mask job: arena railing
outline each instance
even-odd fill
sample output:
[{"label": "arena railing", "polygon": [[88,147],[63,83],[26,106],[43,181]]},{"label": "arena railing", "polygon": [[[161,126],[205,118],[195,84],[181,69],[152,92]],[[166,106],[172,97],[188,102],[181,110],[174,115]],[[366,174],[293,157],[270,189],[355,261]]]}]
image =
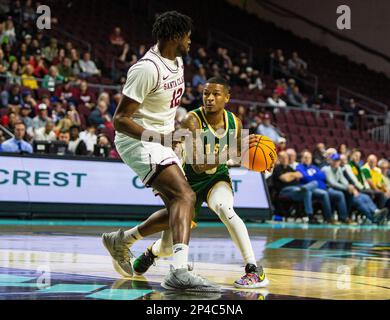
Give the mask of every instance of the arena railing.
[{"label": "arena railing", "polygon": [[223,32],[215,29],[211,29],[208,33],[207,42],[207,47],[210,47],[214,43],[221,46],[221,47],[226,48],[233,52],[235,52],[239,54],[246,51],[248,55],[248,60],[251,64],[253,60],[253,50],[252,46]]},{"label": "arena railing", "polygon": [[[274,109],[279,111],[288,113],[292,111],[315,113],[316,117],[321,117],[322,115],[326,115],[330,118],[334,118],[337,116],[343,118],[345,124],[347,129],[348,129],[347,125],[349,117],[353,116],[353,113],[348,113],[340,111],[333,110],[319,109],[313,109],[307,108],[303,109],[292,106],[280,107],[261,102],[246,100],[235,99],[231,99],[230,102],[236,104],[246,105],[253,109],[264,108],[274,110]],[[384,124],[387,117],[383,115],[371,114],[366,114],[362,117],[369,121],[373,122],[373,124],[378,125]]]},{"label": "arena railing", "polygon": [[313,90],[314,95],[317,96],[318,92],[319,80],[317,75],[313,73],[306,71],[306,78],[301,77],[294,74],[286,71],[276,66],[273,59],[271,59],[270,64],[270,76],[274,78],[275,71],[277,71],[289,78],[292,78],[302,83],[307,86],[311,87]]},{"label": "arena railing", "polygon": [[[342,105],[342,103],[351,98],[357,98],[361,101],[357,102],[358,106],[371,113],[382,114],[386,113],[388,110],[388,106],[385,104],[374,99],[357,92],[354,91],[338,85],[337,90],[337,96],[336,101],[337,105]],[[360,103],[365,100],[366,104]],[[378,109],[378,110],[373,109],[373,106]]]}]

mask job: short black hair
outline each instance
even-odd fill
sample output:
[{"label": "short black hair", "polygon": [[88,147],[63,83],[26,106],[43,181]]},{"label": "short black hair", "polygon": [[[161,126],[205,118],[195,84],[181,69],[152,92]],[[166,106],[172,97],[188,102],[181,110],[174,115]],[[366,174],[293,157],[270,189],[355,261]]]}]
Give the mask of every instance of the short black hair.
[{"label": "short black hair", "polygon": [[226,90],[229,91],[230,91],[230,87],[228,81],[224,78],[220,76],[214,76],[216,77],[212,77],[207,80],[206,83],[211,83],[223,85]]},{"label": "short black hair", "polygon": [[72,125],[71,127],[70,125],[69,132],[73,130],[73,129],[77,129],[80,133],[81,128],[80,130],[80,126],[76,125]]},{"label": "short black hair", "polygon": [[154,23],[152,31],[152,35],[158,40],[172,40],[177,37],[181,38],[186,34],[191,31],[192,27],[192,19],[189,17],[176,11],[170,11],[163,13],[157,17]]}]

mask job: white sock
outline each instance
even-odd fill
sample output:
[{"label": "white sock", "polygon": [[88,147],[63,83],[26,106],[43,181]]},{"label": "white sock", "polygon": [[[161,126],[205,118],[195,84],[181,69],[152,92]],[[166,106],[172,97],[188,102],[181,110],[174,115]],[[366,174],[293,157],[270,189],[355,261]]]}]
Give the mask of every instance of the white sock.
[{"label": "white sock", "polygon": [[219,183],[211,190],[208,200],[209,209],[210,208],[216,213],[227,228],[230,235],[237,248],[239,249],[245,264],[253,264],[257,266],[256,260],[250,240],[247,228],[241,218],[236,213],[233,208],[233,194],[230,186],[226,183]]},{"label": "white sock", "polygon": [[135,227],[124,232],[124,240],[129,246],[130,247],[137,241],[143,239],[143,236],[139,233],[138,228],[138,226]]},{"label": "white sock", "polygon": [[167,230],[162,232],[161,238],[156,241],[152,246],[151,250],[153,254],[154,255],[160,258],[167,257],[171,256],[173,253],[173,248],[172,250],[173,245],[172,240],[172,235],[170,230]]},{"label": "white sock", "polygon": [[173,245],[173,265],[175,269],[188,268],[188,252],[189,248],[188,245],[182,243],[178,243]]}]

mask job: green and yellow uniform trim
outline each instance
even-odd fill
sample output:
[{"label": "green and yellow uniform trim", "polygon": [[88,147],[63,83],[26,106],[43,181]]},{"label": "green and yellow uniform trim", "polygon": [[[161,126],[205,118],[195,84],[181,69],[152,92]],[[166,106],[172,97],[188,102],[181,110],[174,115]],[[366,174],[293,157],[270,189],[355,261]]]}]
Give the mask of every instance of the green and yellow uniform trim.
[{"label": "green and yellow uniform trim", "polygon": [[[201,108],[190,111],[196,118],[199,124],[199,128],[201,129],[201,138],[204,145],[204,153],[206,156],[212,152],[217,154],[227,148],[238,135],[238,121],[234,114],[226,110],[224,110],[225,129],[223,134],[218,134],[208,122],[202,106]],[[231,180],[228,168],[226,164],[219,164],[216,168],[200,173],[195,172],[191,164],[184,164],[183,167],[188,181],[193,190],[196,194],[195,215],[197,216],[203,203],[208,201],[211,190],[217,183],[222,182],[228,183],[231,187]]]}]

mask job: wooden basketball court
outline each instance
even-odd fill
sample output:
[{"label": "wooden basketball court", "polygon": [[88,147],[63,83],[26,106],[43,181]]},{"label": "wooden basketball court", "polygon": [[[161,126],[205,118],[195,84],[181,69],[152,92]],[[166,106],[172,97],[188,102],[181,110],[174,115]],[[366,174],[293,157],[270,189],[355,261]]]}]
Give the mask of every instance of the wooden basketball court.
[{"label": "wooden basketball court", "polygon": [[[160,284],[169,267],[169,260],[159,260],[144,277],[122,278],[113,270],[110,259],[101,242],[100,235],[104,232],[134,226],[135,222],[79,221],[37,221],[0,220],[0,299],[104,299],[127,300],[141,299],[145,300],[178,299],[248,299],[252,300],[283,299],[390,299],[390,227],[362,226],[311,226],[296,224],[247,224],[257,258],[263,266],[270,281],[269,288],[254,290],[237,290],[231,284],[241,276],[243,271],[241,257],[221,223],[202,223],[193,231],[190,246],[190,257],[196,272],[224,286],[222,294],[204,295],[186,295],[164,291]],[[139,241],[133,248],[133,253],[138,256],[156,237]]]}]

